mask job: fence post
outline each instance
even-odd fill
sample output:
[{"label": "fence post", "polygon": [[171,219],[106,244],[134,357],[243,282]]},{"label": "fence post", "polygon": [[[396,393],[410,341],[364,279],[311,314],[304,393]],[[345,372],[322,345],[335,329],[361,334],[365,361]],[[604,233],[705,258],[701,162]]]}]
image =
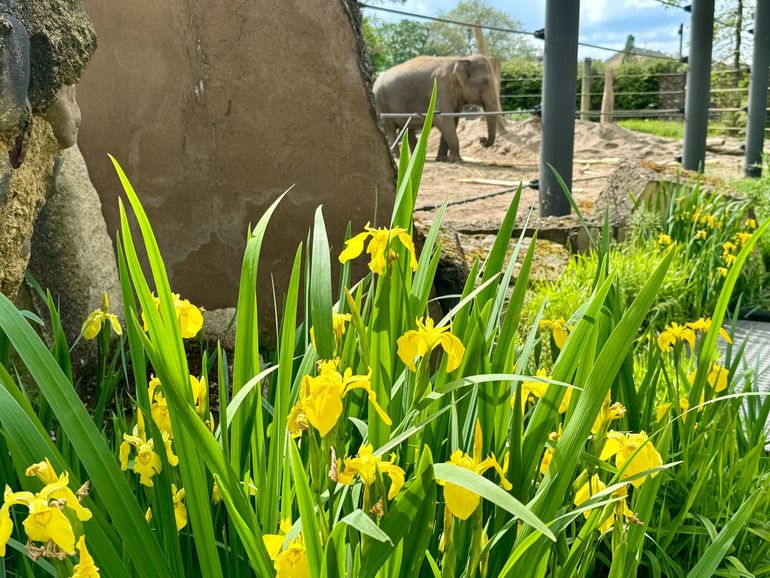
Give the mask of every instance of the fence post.
[{"label": "fence post", "polygon": [[605,74],[603,92],[600,123],[603,124],[608,124],[613,122],[614,101],[614,89],[613,85],[614,79],[613,70],[608,67],[605,70]]},{"label": "fence post", "polygon": [[688,62],[685,108],[685,124],[683,158],[683,168],[694,171],[703,171],[705,161],[710,95],[710,75],[712,52],[715,0],[693,0],[692,7],[690,50]]},{"label": "fence post", "polygon": [[580,121],[590,121],[590,116],[589,114],[591,106],[591,59],[586,57],[583,62],[583,71],[581,97],[581,110]]},{"label": "fence post", "polygon": [[744,174],[748,177],[760,177],[762,169],[762,155],[767,115],[766,109],[768,104],[768,68],[770,64],[770,0],[757,0],[754,30],[754,42],[751,72],[745,158]]},{"label": "fence post", "polygon": [[539,177],[539,211],[541,216],[555,216],[568,215],[572,207],[550,167],[555,169],[570,189],[572,184],[575,121],[576,108],[577,60],[580,0],[546,0],[546,7],[542,99],[542,120]]}]

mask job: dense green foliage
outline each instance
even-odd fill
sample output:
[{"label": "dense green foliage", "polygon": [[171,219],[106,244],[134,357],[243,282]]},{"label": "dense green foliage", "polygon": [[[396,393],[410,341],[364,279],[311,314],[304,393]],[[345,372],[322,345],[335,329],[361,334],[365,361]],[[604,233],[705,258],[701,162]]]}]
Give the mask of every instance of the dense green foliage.
[{"label": "dense green foliage", "polygon": [[[747,222],[709,197],[685,196],[667,212],[643,277],[627,277],[605,229],[596,246],[592,282],[574,299],[567,319],[522,319],[522,309],[536,245],[530,244],[514,282],[515,257],[505,264],[522,192],[516,193],[485,262],[475,262],[458,304],[441,320],[429,317],[431,289],[441,252],[436,240],[446,207],[440,208],[418,256],[412,243],[412,219],[430,130],[423,130],[413,156],[402,146],[395,208],[386,225],[354,233],[341,253],[331,256],[322,210],[318,208],[307,247],[297,247],[289,284],[276,290],[283,296],[275,347],[261,363],[256,293],[260,250],[278,198],[249,234],[243,262],[232,360],[219,346],[191,354],[184,345],[202,329],[201,310],[173,293],[147,214],[121,168],[115,163],[129,206],[122,206],[118,253],[125,326],[104,305],[85,321],[82,337],[100,339],[100,353],[120,382],[107,420],[100,419],[77,398],[68,345],[54,303],[49,299],[52,342],[49,346],[34,331],[39,320],[19,311],[0,294],[0,484],[7,488],[0,512],[0,572],[10,576],[96,577],[93,561],[105,576],[311,578],[533,578],[762,576],[770,565],[770,471],[764,426],[770,411],[770,399],[759,393],[753,376],[739,371],[740,348],[720,354],[716,341],[731,341],[721,326],[758,238],[770,227]],[[709,295],[698,297],[705,318],[689,319],[678,309],[658,306],[667,274],[690,274],[674,265],[680,253],[690,254],[692,235],[707,245],[736,230],[741,244],[719,257],[727,272],[709,278]],[[352,259],[369,260],[369,273],[362,279],[352,279]],[[699,267],[714,263],[696,251],[689,263]],[[332,256],[342,263],[333,291]],[[648,323],[651,311],[661,317],[659,324]]]}]

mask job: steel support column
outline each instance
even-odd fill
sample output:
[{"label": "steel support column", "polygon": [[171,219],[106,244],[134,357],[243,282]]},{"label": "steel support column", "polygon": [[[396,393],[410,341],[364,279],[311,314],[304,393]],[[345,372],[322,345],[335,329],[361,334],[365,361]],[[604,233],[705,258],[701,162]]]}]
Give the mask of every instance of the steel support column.
[{"label": "steel support column", "polygon": [[754,30],[754,42],[749,95],[749,103],[746,142],[746,152],[744,174],[748,177],[760,177],[762,169],[762,154],[764,143],[768,101],[768,76],[770,64],[770,0],[757,0]]},{"label": "steel support column", "polygon": [[570,205],[549,165],[553,166],[570,189],[572,181],[576,100],[577,58],[580,0],[546,0],[544,65],[542,91],[542,118],[539,179],[539,207],[541,216],[557,216],[570,214]]},{"label": "steel support column", "polygon": [[684,146],[683,155],[683,167],[688,170],[697,171],[703,170],[705,161],[708,120],[708,112],[710,101],[710,77],[712,53],[714,18],[715,0],[693,0],[692,7],[691,32],[686,89]]}]

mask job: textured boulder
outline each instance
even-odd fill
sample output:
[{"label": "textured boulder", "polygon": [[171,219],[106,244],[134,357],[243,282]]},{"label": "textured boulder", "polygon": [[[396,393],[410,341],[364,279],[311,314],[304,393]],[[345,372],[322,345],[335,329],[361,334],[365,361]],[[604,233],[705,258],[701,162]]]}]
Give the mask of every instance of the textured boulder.
[{"label": "textured boulder", "polygon": [[97,44],[93,26],[77,0],[9,0],[0,11],[0,143],[9,154],[0,161],[0,291],[9,296],[15,296],[24,274],[30,256],[33,225],[43,204],[56,153],[61,148],[72,145],[76,139],[79,114],[74,98],[74,88]]},{"label": "textured boulder", "polygon": [[[282,192],[294,185],[273,216],[261,254],[259,289],[261,328],[274,328],[271,278],[275,283],[279,308],[298,244],[306,240],[316,207],[322,203],[335,268],[348,221],[357,232],[376,214],[382,223],[394,201],[395,170],[374,110],[358,27],[356,3],[339,0],[236,0],[229,2],[162,2],[151,0],[123,2],[83,1],[99,32],[101,44],[78,87],[78,101],[83,112],[79,143],[99,195],[110,232],[118,228],[118,196],[122,190],[106,153],[118,158],[145,206],[163,254],[174,290],[209,310],[234,306],[247,230]],[[363,272],[365,259],[354,263]]]},{"label": "textured boulder", "polygon": [[60,308],[62,323],[70,339],[76,337],[83,321],[91,311],[101,306],[103,291],[108,293],[113,311],[120,305],[120,288],[113,246],[102,215],[99,197],[91,183],[86,165],[78,147],[74,146],[61,152],[57,158],[54,173],[50,179],[46,201],[35,225],[29,270],[42,287],[49,289]]},{"label": "textured boulder", "polygon": [[53,167],[53,158],[58,149],[58,144],[48,123],[41,119],[33,116],[27,151],[26,160],[18,169],[13,169],[7,156],[0,156],[0,292],[10,297],[14,296],[24,276],[30,254],[33,225],[45,199],[47,180]]},{"label": "textured boulder", "polygon": [[96,48],[96,35],[92,24],[78,0],[10,0],[10,12],[23,23],[29,36],[30,46],[31,75],[29,85],[29,99],[34,113],[44,113],[55,101],[60,89],[64,86],[77,84]]}]

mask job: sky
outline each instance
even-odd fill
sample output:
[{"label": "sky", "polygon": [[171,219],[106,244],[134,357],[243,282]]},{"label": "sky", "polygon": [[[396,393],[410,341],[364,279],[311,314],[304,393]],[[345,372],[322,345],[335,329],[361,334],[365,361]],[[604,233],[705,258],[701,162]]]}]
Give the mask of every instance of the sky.
[{"label": "sky", "polygon": [[[665,7],[654,0],[581,0],[580,41],[620,49],[624,47],[628,34],[634,34],[636,46],[660,51],[675,56],[679,54],[679,26],[684,23],[684,54],[687,54],[690,14],[678,9]],[[489,0],[493,6],[520,21],[525,30],[536,30],[544,27],[545,9],[545,0]],[[404,4],[387,4],[388,7],[426,15],[433,15],[451,10],[457,0],[407,0]],[[579,58],[589,57],[604,60],[614,53],[580,46]],[[378,17],[389,20],[399,20],[400,16],[378,13]],[[538,40],[534,46],[543,46]]]}]

